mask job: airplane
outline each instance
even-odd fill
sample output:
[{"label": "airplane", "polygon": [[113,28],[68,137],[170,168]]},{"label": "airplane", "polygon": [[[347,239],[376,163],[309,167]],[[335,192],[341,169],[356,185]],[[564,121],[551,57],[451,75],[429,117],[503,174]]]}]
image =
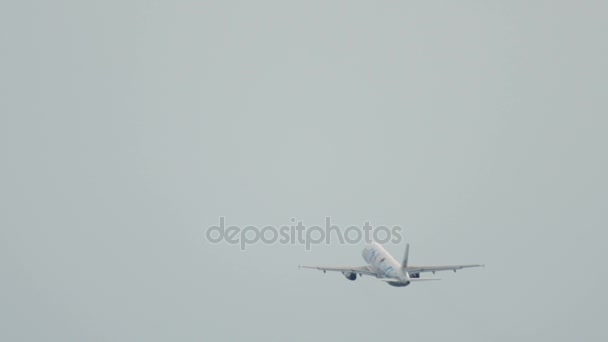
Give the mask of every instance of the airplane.
[{"label": "airplane", "polygon": [[460,269],[467,268],[485,266],[480,264],[459,265],[437,266],[412,266],[408,265],[409,244],[407,244],[402,264],[400,263],[378,243],[374,242],[364,248],[362,252],[363,259],[369,264],[365,266],[351,267],[300,266],[300,268],[315,269],[320,270],[324,272],[331,271],[341,272],[347,279],[353,281],[357,279],[357,275],[361,276],[366,275],[373,276],[386,283],[392,286],[399,287],[403,287],[407,286],[412,282],[435,280],[440,280],[437,278],[420,278],[420,274],[424,272],[433,272],[451,270],[455,272]]}]

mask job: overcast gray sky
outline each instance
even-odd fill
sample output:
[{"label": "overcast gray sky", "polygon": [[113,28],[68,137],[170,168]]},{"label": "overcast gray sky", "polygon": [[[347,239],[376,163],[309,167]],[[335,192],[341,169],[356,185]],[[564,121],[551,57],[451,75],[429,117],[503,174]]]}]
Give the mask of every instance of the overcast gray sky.
[{"label": "overcast gray sky", "polygon": [[[603,1],[461,1],[457,2],[371,1],[3,1],[0,5],[0,341],[199,341],[247,339],[253,341],[369,340],[474,341],[606,341],[606,246],[608,215],[607,147],[608,5]],[[309,253],[302,246],[256,245],[242,253],[237,246],[205,242],[205,231],[222,217],[236,225],[287,225],[292,217],[310,224],[322,224],[326,215],[339,225],[371,223],[404,226],[412,264],[485,263],[487,268],[442,274],[442,281],[394,288],[368,278],[351,282],[336,274],[297,270],[297,264],[362,265],[361,245],[314,246]],[[386,247],[400,259],[404,243]]]}]

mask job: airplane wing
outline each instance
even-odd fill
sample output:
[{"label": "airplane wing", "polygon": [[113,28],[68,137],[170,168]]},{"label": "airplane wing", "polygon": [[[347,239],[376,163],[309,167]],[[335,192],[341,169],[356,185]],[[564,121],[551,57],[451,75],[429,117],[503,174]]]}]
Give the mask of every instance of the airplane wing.
[{"label": "airplane wing", "polygon": [[299,266],[300,268],[315,269],[323,271],[349,272],[373,276],[377,276],[377,274],[372,268],[368,266],[348,267],[336,267],[316,266]]},{"label": "airplane wing", "polygon": [[457,265],[435,266],[408,266],[405,270],[409,273],[432,272],[443,271],[447,271],[451,270],[454,271],[465,268],[480,267],[485,266],[480,264],[472,264],[470,265]]}]

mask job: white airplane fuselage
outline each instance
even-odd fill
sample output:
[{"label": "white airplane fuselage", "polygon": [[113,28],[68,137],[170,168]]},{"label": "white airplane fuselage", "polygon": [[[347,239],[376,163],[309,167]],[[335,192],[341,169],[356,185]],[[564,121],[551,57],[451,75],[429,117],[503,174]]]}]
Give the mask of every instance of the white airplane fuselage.
[{"label": "white airplane fuselage", "polygon": [[373,243],[365,247],[362,252],[363,259],[377,272],[379,278],[390,278],[399,279],[399,282],[388,282],[389,285],[403,287],[410,284],[410,277],[408,273],[404,271],[401,264],[387,251],[378,243],[373,242]]}]

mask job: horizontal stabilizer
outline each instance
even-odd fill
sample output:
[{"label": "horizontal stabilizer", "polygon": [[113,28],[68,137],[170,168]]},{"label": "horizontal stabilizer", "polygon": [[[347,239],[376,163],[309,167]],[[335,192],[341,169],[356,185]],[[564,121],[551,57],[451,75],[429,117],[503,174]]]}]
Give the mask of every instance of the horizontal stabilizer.
[{"label": "horizontal stabilizer", "polygon": [[[408,280],[411,282],[425,281],[442,280],[439,278],[412,278]],[[387,282],[403,282],[402,280],[395,278],[378,278],[378,280],[379,280]]]}]

